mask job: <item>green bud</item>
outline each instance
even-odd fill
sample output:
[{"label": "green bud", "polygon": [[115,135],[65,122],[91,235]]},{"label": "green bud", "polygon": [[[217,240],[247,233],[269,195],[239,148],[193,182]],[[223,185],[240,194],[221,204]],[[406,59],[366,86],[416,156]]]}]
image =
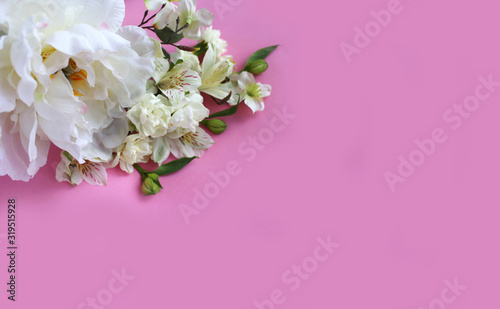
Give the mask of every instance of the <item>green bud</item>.
[{"label": "green bud", "polygon": [[206,120],[202,121],[202,124],[206,126],[211,132],[215,134],[219,134],[223,133],[226,129],[227,128],[227,124],[223,121],[218,119],[208,119],[210,120]]},{"label": "green bud", "polygon": [[250,73],[255,74],[260,74],[265,72],[268,68],[268,64],[265,60],[261,59],[257,59],[259,60],[256,60],[247,65],[248,66],[244,69]]},{"label": "green bud", "polygon": [[151,173],[150,172],[143,182],[142,189],[142,193],[147,196],[152,195],[156,195],[162,188],[161,189],[161,185],[159,182],[159,177],[157,174]]}]

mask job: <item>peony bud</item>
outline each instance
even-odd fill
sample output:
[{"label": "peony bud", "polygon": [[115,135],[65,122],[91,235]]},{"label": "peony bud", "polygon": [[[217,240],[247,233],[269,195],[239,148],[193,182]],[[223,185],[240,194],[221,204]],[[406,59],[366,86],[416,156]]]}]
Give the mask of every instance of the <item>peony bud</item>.
[{"label": "peony bud", "polygon": [[213,133],[215,134],[219,134],[223,133],[226,129],[227,128],[227,124],[223,121],[218,119],[208,119],[210,120],[205,120],[201,123],[204,125]]}]

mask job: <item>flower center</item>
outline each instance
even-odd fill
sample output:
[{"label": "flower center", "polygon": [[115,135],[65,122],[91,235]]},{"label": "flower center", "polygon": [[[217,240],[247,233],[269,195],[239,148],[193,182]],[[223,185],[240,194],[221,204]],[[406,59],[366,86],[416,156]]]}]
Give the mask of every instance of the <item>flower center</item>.
[{"label": "flower center", "polygon": [[74,60],[70,59],[67,67],[63,71],[66,77],[70,82],[72,86],[74,95],[77,96],[81,96],[85,95],[85,88],[87,88],[87,72],[84,70],[79,68]]},{"label": "flower center", "polygon": [[261,96],[261,90],[259,86],[255,83],[254,83],[247,86],[246,92],[249,97],[256,98],[260,98]]},{"label": "flower center", "polygon": [[49,45],[45,45],[42,50],[41,55],[44,63],[46,61],[48,57],[49,57],[56,51],[53,47]]}]

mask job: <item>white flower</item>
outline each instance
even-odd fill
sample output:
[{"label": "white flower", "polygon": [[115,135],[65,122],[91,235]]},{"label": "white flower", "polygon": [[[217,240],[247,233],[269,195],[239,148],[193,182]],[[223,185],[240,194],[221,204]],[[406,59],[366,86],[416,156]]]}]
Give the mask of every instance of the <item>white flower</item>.
[{"label": "white flower", "polygon": [[222,39],[221,38],[221,31],[215,29],[211,26],[206,28],[202,31],[202,40],[207,43],[209,44],[213,44],[214,47],[217,52],[217,56],[219,57],[227,51],[228,42]]},{"label": "white flower", "polygon": [[72,184],[73,186],[78,185],[84,180],[88,183],[92,185],[102,186],[107,184],[107,174],[106,170],[102,164],[94,162],[88,161],[82,164],[72,158],[68,153],[62,152],[61,155],[61,160],[57,167],[56,172],[56,179],[60,182],[66,181]]},{"label": "white flower", "polygon": [[190,157],[194,156],[199,157],[203,156],[204,151],[211,147],[214,143],[213,139],[200,127],[197,127],[195,132],[190,132],[179,138],[171,138],[167,136],[159,138],[153,140],[153,150],[152,159],[160,165],[172,154],[175,158]]},{"label": "white flower", "polygon": [[177,49],[177,51],[171,54],[171,61],[175,63],[176,63],[180,60],[190,65],[192,70],[196,71],[197,73],[201,73],[201,67],[199,59],[199,57],[190,52]]},{"label": "white flower", "polygon": [[187,96],[181,94],[177,94],[169,100],[169,109],[172,115],[168,131],[168,136],[171,138],[178,138],[190,132],[195,132],[200,122],[209,116],[209,111],[203,104],[203,97],[199,94],[193,93]]},{"label": "white flower", "polygon": [[158,9],[162,4],[166,6],[160,10],[157,14],[153,23],[154,27],[161,30],[168,26],[171,29],[175,31],[176,29],[176,20],[178,16],[177,9],[175,5],[168,1],[156,1],[150,0],[152,1],[145,0],[148,10],[154,10]]},{"label": "white flower", "polygon": [[156,96],[152,94],[146,94],[139,103],[133,106],[127,113],[127,115],[130,120],[136,127],[139,133],[147,137],[148,136],[155,138],[160,137],[166,134],[168,129],[171,114],[166,104],[168,104],[168,99],[162,96]]},{"label": "white flower", "polygon": [[[209,10],[205,9],[196,10],[197,2],[196,0],[179,0],[178,8],[167,0],[160,1],[156,0],[146,0],[146,7],[151,10],[158,9],[163,4],[165,4],[165,8],[161,9],[155,18],[154,25],[157,29],[162,29],[168,26],[172,30],[186,26],[182,32],[185,38],[196,40],[200,39],[201,35],[201,29],[212,24],[214,17],[212,13]],[[177,19],[179,19],[179,23],[177,25]]]},{"label": "white flower", "polygon": [[196,91],[201,85],[201,79],[198,73],[190,69],[191,65],[188,63],[183,62],[176,65],[169,71],[170,63],[166,60],[159,57],[156,61],[156,68],[153,77],[157,84],[156,86],[169,98],[173,97],[174,93],[179,94]]},{"label": "white flower", "polygon": [[158,10],[163,4],[170,3],[168,0],[144,0],[146,8],[151,11]]},{"label": "white flower", "polygon": [[234,63],[231,58],[225,57],[217,57],[218,52],[216,48],[213,44],[209,44],[208,50],[202,62],[202,71],[201,78],[202,84],[198,91],[206,93],[216,98],[221,99],[226,98],[231,91],[228,81],[233,72]]},{"label": "white flower", "polygon": [[0,175],[9,175],[12,179],[28,181],[46,162],[50,142],[67,152],[81,164],[90,159],[110,160],[112,154],[111,150],[122,142],[128,132],[128,124],[124,108],[130,108],[145,92],[145,84],[153,72],[153,61],[157,54],[158,44],[148,38],[145,30],[135,27],[120,27],[125,13],[124,0],[59,0],[48,8],[44,0],[21,0],[17,1],[2,1],[0,13],[0,28],[5,35],[0,36]]},{"label": "white flower", "polygon": [[254,113],[257,111],[263,111],[265,106],[264,105],[263,98],[268,97],[271,93],[272,87],[266,84],[256,83],[255,79],[253,75],[247,72],[242,72],[239,77],[238,82],[239,86],[243,91],[242,96],[242,100],[245,100],[245,104],[251,108]]},{"label": "white flower", "polygon": [[189,24],[189,26],[183,30],[184,37],[189,39],[198,40],[201,34],[201,28],[212,24],[214,16],[208,9],[204,9],[196,10],[197,2],[196,0],[179,0],[178,11],[180,22],[179,24],[182,28],[185,24]]},{"label": "white flower", "polygon": [[152,153],[152,149],[151,140],[139,134],[133,134],[126,137],[124,144],[117,148],[117,153],[115,158],[111,164],[111,167],[115,167],[119,163],[122,170],[130,174],[133,173],[133,164],[138,163],[146,163],[149,159],[149,157]]}]

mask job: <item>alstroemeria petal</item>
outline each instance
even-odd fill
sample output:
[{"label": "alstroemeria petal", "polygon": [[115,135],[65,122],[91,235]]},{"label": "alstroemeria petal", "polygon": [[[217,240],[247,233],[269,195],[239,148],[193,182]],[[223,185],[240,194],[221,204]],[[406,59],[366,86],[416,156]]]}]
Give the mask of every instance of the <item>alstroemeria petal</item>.
[{"label": "alstroemeria petal", "polygon": [[200,157],[203,155],[204,151],[211,147],[214,143],[213,139],[200,127],[198,127],[195,132],[188,133],[179,139],[180,145],[178,144],[180,146],[183,156],[187,157],[191,157],[195,156]]},{"label": "alstroemeria petal", "polygon": [[83,180],[92,185],[102,186],[107,185],[107,174],[106,170],[102,164],[88,161],[87,162],[78,166],[80,174],[82,175]]},{"label": "alstroemeria petal", "polygon": [[153,140],[153,149],[152,158],[154,162],[159,164],[159,165],[163,164],[163,162],[167,160],[170,155],[171,151],[170,150],[170,144],[167,140],[166,142],[167,137],[162,137],[154,139]]},{"label": "alstroemeria petal", "polygon": [[167,0],[145,0],[145,5],[147,9],[147,10],[152,11],[157,10],[165,3],[169,1]]},{"label": "alstroemeria petal", "polygon": [[212,24],[214,17],[214,15],[207,9],[199,9],[195,14],[196,19],[200,24],[202,26],[209,26]]},{"label": "alstroemeria petal", "polygon": [[238,79],[238,83],[240,87],[244,89],[247,85],[250,85],[255,83],[255,77],[251,73],[244,71],[245,72],[241,72]]},{"label": "alstroemeria petal", "polygon": [[180,0],[178,6],[178,10],[184,15],[192,15],[194,14],[196,10],[197,2],[196,0]]},{"label": "alstroemeria petal", "polygon": [[168,26],[173,30],[175,30],[175,20],[177,19],[178,15],[176,8],[171,2],[167,2],[165,7],[158,12],[154,20],[153,26],[157,29],[163,29]]},{"label": "alstroemeria petal", "polygon": [[259,84],[261,83],[257,84],[260,86],[261,92],[261,96],[262,98],[267,97],[271,95],[272,87],[270,85],[264,84]]},{"label": "alstroemeria petal", "polygon": [[246,97],[244,102],[253,112],[254,113],[258,111],[263,111],[265,107],[264,104],[264,102],[251,97]]}]

